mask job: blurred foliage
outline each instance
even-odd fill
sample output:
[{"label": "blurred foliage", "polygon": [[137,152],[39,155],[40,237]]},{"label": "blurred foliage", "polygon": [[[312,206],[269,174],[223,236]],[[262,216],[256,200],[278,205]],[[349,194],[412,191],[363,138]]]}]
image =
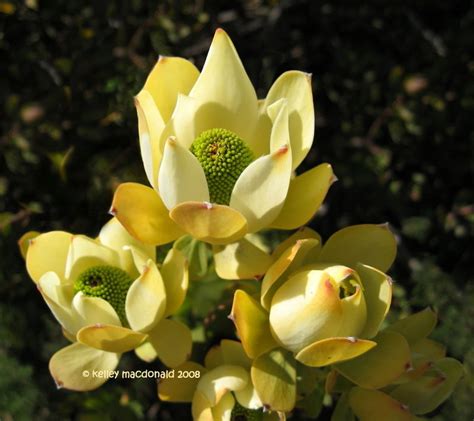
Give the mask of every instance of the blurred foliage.
[{"label": "blurred foliage", "polygon": [[[325,205],[311,225],[325,237],[342,226],[356,223],[389,221],[399,240],[399,254],[393,274],[397,286],[391,318],[431,305],[440,313],[440,322],[434,336],[448,345],[448,353],[465,362],[466,376],[451,399],[435,413],[435,420],[473,419],[474,323],[474,286],[472,281],[474,201],[472,196],[473,162],[474,58],[469,53],[474,45],[474,11],[469,1],[401,2],[337,2],[241,0],[231,3],[220,0],[77,2],[26,0],[17,2],[0,0],[0,112],[0,298],[0,419],[13,419],[131,419],[189,419],[189,406],[158,403],[154,381],[110,382],[96,392],[81,394],[56,390],[47,368],[48,359],[65,341],[25,271],[16,243],[24,231],[61,229],[93,235],[108,218],[107,212],[115,186],[126,180],[146,183],[139,156],[133,98],[159,55],[184,55],[201,67],[215,27],[222,26],[230,33],[261,98],[279,73],[295,68],[313,73],[317,119],[315,146],[305,162],[304,169],[324,161],[331,162],[340,181],[332,186]],[[222,336],[233,337],[232,326],[224,321],[233,285],[203,278],[201,288],[191,288],[192,301],[184,305],[180,316],[195,328],[196,355],[204,355],[205,339],[216,343]],[[125,358],[120,368],[140,365],[132,358]],[[193,245],[183,245],[202,255]],[[270,242],[282,236],[273,233]]]}]

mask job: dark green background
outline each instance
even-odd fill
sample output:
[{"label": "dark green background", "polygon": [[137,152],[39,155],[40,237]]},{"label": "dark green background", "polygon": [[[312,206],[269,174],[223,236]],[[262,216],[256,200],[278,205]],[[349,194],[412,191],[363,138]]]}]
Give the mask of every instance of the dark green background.
[{"label": "dark green background", "polygon": [[[106,220],[114,188],[122,181],[146,182],[139,155],[136,118],[132,97],[138,92],[159,54],[188,57],[201,67],[214,30],[220,26],[230,33],[260,97],[264,97],[273,80],[285,70],[298,69],[312,73],[317,115],[315,145],[302,167],[306,169],[324,161],[331,163],[340,181],[332,186],[323,209],[311,225],[325,237],[346,224],[389,222],[399,241],[399,255],[391,273],[396,281],[392,318],[432,305],[439,313],[440,322],[433,336],[447,344],[449,354],[465,362],[466,374],[450,401],[434,413],[438,420],[471,420],[473,416],[474,320],[474,289],[472,280],[473,166],[474,57],[474,10],[469,1],[395,2],[227,1],[28,1],[22,2],[0,1],[0,419],[118,419],[161,419],[187,419],[188,407],[159,404],[152,381],[111,382],[94,393],[82,394],[56,390],[47,368],[48,358],[66,342],[24,268],[15,243],[24,231],[61,229],[94,235]],[[215,306],[219,297],[207,297],[195,317]],[[132,358],[123,359],[123,367],[138,367]]]}]

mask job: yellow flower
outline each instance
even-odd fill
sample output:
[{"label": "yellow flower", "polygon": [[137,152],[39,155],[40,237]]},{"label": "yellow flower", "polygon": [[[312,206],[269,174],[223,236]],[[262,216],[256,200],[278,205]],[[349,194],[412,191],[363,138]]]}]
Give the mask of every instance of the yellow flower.
[{"label": "yellow flower", "polygon": [[[205,358],[205,366],[189,361],[176,368],[174,377],[161,380],[158,385],[158,395],[162,401],[181,402],[192,402],[192,413],[194,421],[225,421],[244,415],[246,419],[251,419],[252,413],[258,418],[262,413],[263,405],[253,385],[250,373],[252,361],[245,353],[240,343],[232,340],[222,340],[219,346],[211,348]],[[264,414],[263,420],[271,420],[284,419],[284,413],[280,413],[280,417],[274,412]],[[179,378],[184,373],[185,378]]]},{"label": "yellow flower", "polygon": [[122,353],[133,350],[144,360],[151,361],[158,356],[164,364],[173,367],[179,365],[189,357],[192,342],[190,331],[181,323],[166,318],[177,310],[183,302],[188,285],[187,262],[179,251],[171,249],[159,271],[156,264],[154,247],[142,245],[128,234],[114,217],[102,229],[97,239],[60,231],[54,231],[38,235],[31,239],[26,254],[26,266],[29,273],[53,314],[63,328],[64,334],[73,343],[54,354],[50,361],[50,371],[58,386],[73,390],[83,391],[97,388],[108,379],[104,374],[112,372],[117,366]]},{"label": "yellow flower", "polygon": [[374,337],[387,313],[391,302],[391,279],[384,273],[393,262],[396,252],[396,243],[393,235],[386,226],[368,225],[356,225],[337,231],[322,247],[319,235],[310,229],[302,229],[280,245],[273,253],[274,262],[267,271],[262,281],[260,303],[241,290],[236,291],[231,315],[247,354],[253,358],[278,347],[291,351],[297,360],[308,366],[319,367],[350,359],[362,354],[375,346],[376,342],[366,339]]},{"label": "yellow flower", "polygon": [[292,70],[283,74],[274,82],[265,99],[259,101],[231,40],[223,30],[217,29],[201,74],[188,60],[174,57],[161,57],[136,98],[139,126],[140,147],[146,173],[153,189],[134,183],[126,183],[119,186],[115,194],[111,211],[133,236],[148,244],[161,244],[174,240],[184,233],[191,234],[194,238],[215,244],[227,244],[265,228],[294,229],[306,223],[319,208],[334,177],[330,164],[322,164],[293,179],[294,171],[306,156],[312,146],[314,131],[314,113],[310,74]]}]

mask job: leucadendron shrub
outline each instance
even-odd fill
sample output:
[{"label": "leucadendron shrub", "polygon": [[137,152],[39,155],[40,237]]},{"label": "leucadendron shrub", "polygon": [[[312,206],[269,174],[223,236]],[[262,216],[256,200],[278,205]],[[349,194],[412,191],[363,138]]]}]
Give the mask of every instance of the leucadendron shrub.
[{"label": "leucadendron shrub", "polygon": [[[324,242],[317,232],[303,227],[318,210],[335,178],[331,166],[324,163],[302,174],[295,172],[313,145],[315,119],[310,75],[299,71],[285,72],[274,82],[264,99],[259,100],[229,36],[221,29],[217,29],[201,73],[190,61],[176,57],[160,57],[135,99],[142,161],[151,187],[135,183],[122,183],[115,192],[111,212],[115,217],[104,226],[96,239],[61,231],[43,233],[29,232],[19,241],[28,272],[71,344],[55,353],[50,360],[50,372],[58,387],[87,392],[101,386],[109,377],[89,375],[92,371],[110,372],[116,369],[122,354],[131,350],[145,362],[160,361],[180,374],[160,379],[157,396],[163,401],[190,404],[190,412],[195,421],[282,420],[300,410],[315,419],[322,407],[335,403],[331,421],[409,421],[433,411],[447,399],[464,372],[461,363],[446,356],[444,346],[428,338],[437,318],[429,309],[387,326],[385,320],[392,301],[392,280],[387,274],[397,254],[397,241],[387,225],[356,225],[342,228]],[[213,319],[200,320],[192,310],[205,305],[206,295],[195,292],[214,288],[215,301],[223,298],[222,290],[234,295],[229,317],[236,328],[221,333],[229,338],[212,347],[216,338],[206,332]],[[299,230],[270,251],[259,236],[269,229]],[[162,262],[156,262],[157,246],[174,242]],[[194,297],[186,299],[190,267],[192,271]],[[192,329],[172,317],[180,310],[180,319],[193,323]],[[193,338],[200,346],[191,356]],[[228,308],[220,302],[217,308]]]}]

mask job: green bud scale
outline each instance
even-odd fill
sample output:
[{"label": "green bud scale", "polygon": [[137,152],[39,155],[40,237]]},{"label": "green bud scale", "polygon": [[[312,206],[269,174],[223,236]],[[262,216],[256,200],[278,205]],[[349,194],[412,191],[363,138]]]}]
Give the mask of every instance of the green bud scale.
[{"label": "green bud scale", "polygon": [[211,203],[228,205],[230,201],[232,191],[237,180],[240,175],[244,170],[253,160],[253,156],[252,152],[245,142],[234,133],[228,130],[220,128],[215,128],[203,132],[195,139],[191,146],[190,150],[196,157],[200,163],[204,171],[208,185]]},{"label": "green bud scale", "polygon": [[118,268],[104,265],[105,266],[96,266],[89,268],[80,274],[74,284],[75,292],[81,291],[84,295],[92,297],[98,297],[103,299],[110,303],[118,315],[122,323],[126,326],[125,303],[126,297],[128,290],[134,280],[124,271]]},{"label": "green bud scale", "polygon": [[356,293],[358,286],[359,288],[359,284],[354,278],[350,277],[352,278],[345,279],[340,283],[339,288],[339,296],[341,299],[346,298],[351,296]]},{"label": "green bud scale", "polygon": [[259,421],[263,420],[263,413],[262,409],[256,409],[254,410],[245,408],[236,401],[233,409],[231,415],[231,421]]}]

